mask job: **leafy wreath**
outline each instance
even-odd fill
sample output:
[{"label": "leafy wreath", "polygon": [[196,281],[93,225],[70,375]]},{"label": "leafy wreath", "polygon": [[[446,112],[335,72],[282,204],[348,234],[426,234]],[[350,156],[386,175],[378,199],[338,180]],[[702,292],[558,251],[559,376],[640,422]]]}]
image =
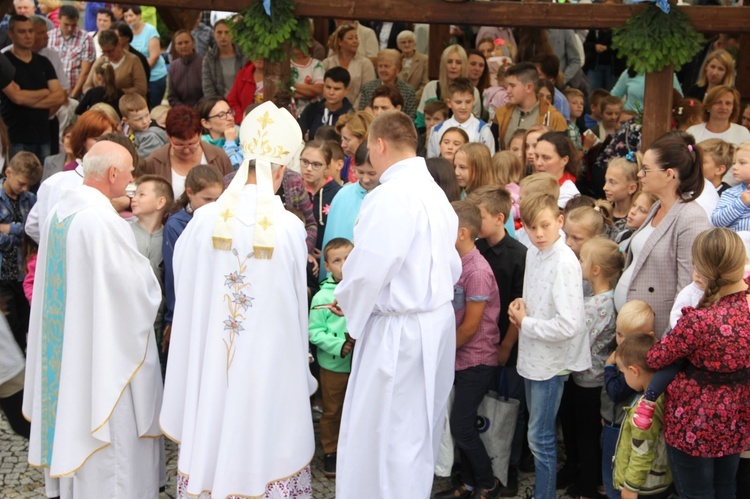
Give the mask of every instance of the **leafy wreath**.
[{"label": "leafy wreath", "polygon": [[290,57],[289,49],[296,48],[307,53],[311,44],[311,25],[308,19],[294,17],[294,4],[292,0],[274,0],[270,2],[255,1],[246,9],[237,15],[233,24],[234,41],[239,45],[243,53],[252,60],[263,58],[269,62],[279,62],[288,61]]},{"label": "leafy wreath", "polygon": [[625,59],[628,66],[640,74],[659,71],[673,63],[675,70],[691,60],[702,47],[705,40],[703,36],[694,30],[685,13],[673,7],[669,13],[664,13],[656,4],[650,3],[643,12],[629,19],[624,26],[614,29],[612,45],[620,57]]}]

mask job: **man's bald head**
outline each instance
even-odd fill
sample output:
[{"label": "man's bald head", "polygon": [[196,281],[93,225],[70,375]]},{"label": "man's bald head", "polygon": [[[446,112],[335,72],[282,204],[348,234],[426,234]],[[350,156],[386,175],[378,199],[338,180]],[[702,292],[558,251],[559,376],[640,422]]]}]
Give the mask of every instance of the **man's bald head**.
[{"label": "man's bald head", "polygon": [[110,199],[121,197],[125,195],[126,187],[133,179],[132,173],[134,169],[132,156],[125,147],[110,141],[101,141],[94,144],[83,159],[84,184],[98,190]]}]

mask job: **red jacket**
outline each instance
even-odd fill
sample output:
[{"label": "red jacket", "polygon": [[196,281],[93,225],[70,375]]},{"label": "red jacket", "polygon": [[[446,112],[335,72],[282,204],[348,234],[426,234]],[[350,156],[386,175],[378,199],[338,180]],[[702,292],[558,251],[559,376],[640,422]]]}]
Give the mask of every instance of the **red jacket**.
[{"label": "red jacket", "polygon": [[237,74],[231,89],[226,98],[228,104],[235,113],[235,122],[238,126],[242,122],[244,111],[249,105],[255,102],[256,83],[254,77],[255,66],[249,60],[245,65]]}]

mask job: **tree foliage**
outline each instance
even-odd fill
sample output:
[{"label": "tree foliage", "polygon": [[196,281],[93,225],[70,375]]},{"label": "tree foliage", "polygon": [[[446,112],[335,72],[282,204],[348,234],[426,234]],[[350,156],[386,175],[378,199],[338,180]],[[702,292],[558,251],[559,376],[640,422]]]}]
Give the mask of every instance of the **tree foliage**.
[{"label": "tree foliage", "polygon": [[233,25],[234,40],[240,47],[243,53],[253,60],[263,58],[269,62],[277,62],[288,61],[290,57],[289,50],[293,48],[297,48],[306,53],[311,45],[311,26],[309,20],[305,18],[298,18],[294,16],[294,4],[292,0],[271,0],[271,16],[267,15],[264,9],[262,1],[255,1],[246,9],[234,18],[236,22]]}]

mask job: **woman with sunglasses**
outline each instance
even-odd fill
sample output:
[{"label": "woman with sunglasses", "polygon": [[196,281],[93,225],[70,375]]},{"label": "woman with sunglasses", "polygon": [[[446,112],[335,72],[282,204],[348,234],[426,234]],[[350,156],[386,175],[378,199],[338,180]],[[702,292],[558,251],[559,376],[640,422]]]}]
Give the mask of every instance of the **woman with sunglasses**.
[{"label": "woman with sunglasses", "polygon": [[152,152],[146,159],[143,168],[143,173],[159,175],[166,179],[172,186],[175,198],[179,198],[185,190],[185,182],[187,175],[192,168],[201,164],[206,164],[215,168],[222,177],[235,171],[227,155],[222,149],[201,140],[201,120],[195,109],[185,106],[177,106],[168,112],[166,120],[166,131],[168,143]]},{"label": "woman with sunglasses", "polygon": [[201,99],[198,103],[197,110],[203,131],[201,140],[224,150],[235,170],[239,167],[244,157],[239,142],[239,128],[235,124],[234,116],[235,112],[223,98],[214,96]]}]

